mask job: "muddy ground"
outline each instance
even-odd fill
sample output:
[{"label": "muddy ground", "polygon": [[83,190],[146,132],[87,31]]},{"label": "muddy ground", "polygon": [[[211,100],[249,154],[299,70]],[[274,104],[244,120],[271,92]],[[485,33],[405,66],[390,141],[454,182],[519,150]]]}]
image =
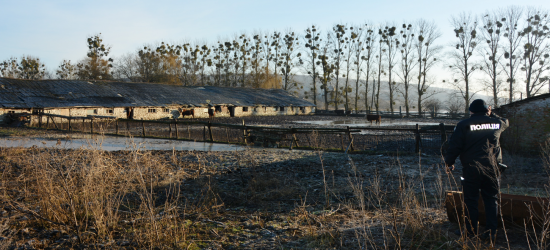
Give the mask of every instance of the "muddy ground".
[{"label": "muddy ground", "polygon": [[[487,242],[465,242],[452,233],[458,226],[447,221],[446,213],[442,206],[445,190],[459,190],[460,164],[450,176],[442,170],[441,156],[430,154],[402,154],[396,153],[364,154],[351,154],[317,151],[266,150],[259,148],[230,152],[168,151],[143,151],[137,152],[121,151],[92,153],[121,166],[137,158],[162,168],[154,188],[155,220],[162,221],[169,214],[177,216],[175,224],[181,226],[179,240],[151,241],[137,233],[148,226],[141,209],[129,210],[112,226],[109,236],[102,235],[92,223],[79,231],[72,225],[59,226],[54,218],[40,218],[46,208],[37,208],[34,214],[20,207],[33,207],[39,202],[32,190],[19,189],[32,182],[17,182],[25,177],[23,169],[30,170],[43,166],[28,159],[42,159],[46,162],[56,162],[60,155],[70,159],[92,155],[89,151],[54,149],[35,149],[0,148],[0,166],[2,174],[2,215],[0,223],[0,249],[140,249],[145,248],[172,249],[395,249],[399,247],[406,249],[483,249],[488,247]],[[548,196],[545,190],[549,182],[547,172],[540,158],[504,154],[505,161],[511,167],[502,177],[501,192],[526,195]],[[498,235],[497,249],[528,249],[536,243],[535,235],[540,236],[540,231],[526,230],[520,227],[510,227]],[[285,126],[293,123],[295,117],[261,119],[251,116],[246,124],[276,123]],[[177,179],[179,196],[172,201],[163,180]],[[176,204],[169,213],[165,210],[167,199]],[[242,123],[242,118],[235,119],[227,118],[224,122]],[[44,136],[32,129],[31,136]],[[339,117],[328,117],[325,119],[350,119]],[[127,195],[128,203],[132,203],[132,195]],[[18,135],[25,135],[24,131],[18,131]],[[319,119],[308,115],[307,119]]]},{"label": "muddy ground", "polygon": [[[457,229],[457,225],[447,222],[445,212],[442,208],[442,190],[459,189],[454,183],[458,181],[460,171],[455,171],[451,178],[441,171],[440,157],[430,156],[362,155],[348,155],[337,153],[294,151],[267,151],[259,149],[235,152],[151,151],[148,160],[167,167],[181,181],[178,214],[183,224],[187,222],[185,247],[201,249],[355,249],[366,246],[370,249],[381,248],[386,244],[396,248],[396,240],[388,235],[396,228],[403,231],[401,246],[416,245],[423,248],[459,249],[463,243],[449,231]],[[139,227],[136,216],[129,215],[120,219],[115,227],[113,236],[106,239],[97,238],[97,234],[92,225],[79,235],[68,227],[61,227],[16,209],[10,199],[18,201],[22,196],[3,196],[1,243],[8,249],[72,249],[117,248],[140,249],[151,245],[126,233]],[[533,168],[539,161],[524,158],[503,177],[503,186],[516,193],[527,194],[537,194],[548,182],[548,176]],[[2,149],[2,170],[5,174],[21,168],[24,161],[20,157],[32,155],[36,157],[53,154],[47,150],[42,151]],[[420,230],[426,231],[435,236],[421,241],[411,236],[406,227],[413,227],[405,222],[412,212],[423,220]],[[508,235],[513,249],[527,248],[525,232],[517,228],[509,228]],[[416,208],[388,218],[395,209],[404,209],[404,195],[417,196]],[[121,163],[131,160],[132,154],[126,151],[104,153],[105,158],[115,159]],[[155,188],[155,205],[162,207],[167,198],[165,188],[160,185]],[[498,247],[507,247],[504,236],[500,234]],[[60,150],[55,154],[70,155],[79,152]],[[184,246],[175,244],[159,248],[169,249]],[[403,225],[390,225],[393,220]],[[26,198],[29,203],[35,202],[30,198]],[[363,190],[358,193],[353,187]],[[178,160],[171,160],[175,155]]]}]

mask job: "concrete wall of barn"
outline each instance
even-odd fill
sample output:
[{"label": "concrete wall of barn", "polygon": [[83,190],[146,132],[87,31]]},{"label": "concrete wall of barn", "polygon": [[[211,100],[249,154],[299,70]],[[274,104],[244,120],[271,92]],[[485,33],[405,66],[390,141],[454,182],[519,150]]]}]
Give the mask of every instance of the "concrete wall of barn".
[{"label": "concrete wall of barn", "polygon": [[9,113],[30,113],[30,109],[14,109],[4,108],[0,108],[0,124],[5,122],[7,117]]},{"label": "concrete wall of barn", "polygon": [[[284,107],[262,106],[249,107],[234,107],[234,117],[255,116],[266,116],[289,115],[308,115],[313,114],[313,107]],[[215,117],[230,117],[230,107],[222,106],[212,107],[212,109],[216,109]]]},{"label": "concrete wall of barn", "polygon": [[539,152],[540,146],[550,139],[550,98],[545,98],[522,103],[513,104],[511,105],[502,107],[499,114],[503,117],[508,118],[510,122],[510,127],[503,133],[501,141],[503,147],[516,152]]},{"label": "concrete wall of barn", "polygon": [[[254,107],[233,107],[235,117],[254,116],[299,115],[310,115],[314,113],[313,107],[284,107],[262,106]],[[125,107],[105,108],[107,107],[89,107],[87,108],[66,108],[44,109],[44,113],[76,117],[85,117],[89,115],[104,116],[112,116],[123,119],[127,119],[127,112]],[[133,118],[136,119],[153,120],[166,118],[170,119],[177,118],[192,118],[191,116],[181,117],[178,111],[179,106],[170,106],[168,107],[137,107],[133,108],[134,115]],[[0,109],[0,123],[5,121],[6,116],[10,112],[19,113],[24,112],[31,113],[31,109]],[[230,117],[230,107],[224,106],[217,106],[210,109],[216,109],[215,117]],[[208,118],[208,108],[197,107],[188,109],[194,109],[194,118]],[[56,117],[54,122],[66,122],[66,119]],[[38,117],[34,117],[32,123],[38,123]],[[42,122],[47,122],[46,117],[42,117]]]}]

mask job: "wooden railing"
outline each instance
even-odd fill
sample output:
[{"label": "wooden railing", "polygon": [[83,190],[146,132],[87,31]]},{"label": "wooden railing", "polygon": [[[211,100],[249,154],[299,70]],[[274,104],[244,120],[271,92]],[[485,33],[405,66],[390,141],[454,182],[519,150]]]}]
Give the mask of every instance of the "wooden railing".
[{"label": "wooden railing", "polygon": [[[247,144],[258,142],[265,146],[271,144],[279,144],[284,141],[289,141],[289,149],[300,147],[297,135],[303,134],[306,138],[309,134],[326,135],[336,135],[346,147],[342,146],[341,151],[355,151],[354,137],[365,131],[391,131],[395,133],[414,134],[415,146],[415,152],[420,152],[423,146],[421,134],[440,134],[442,143],[447,142],[447,134],[451,132],[454,126],[441,124],[433,126],[421,126],[417,125],[412,128],[365,127],[326,128],[310,127],[291,127],[287,128],[279,127],[255,126],[246,125],[243,119],[242,125],[217,123],[209,121],[195,121],[171,119],[163,120],[146,120],[118,119],[113,116],[99,116],[95,115],[79,116],[69,116],[43,113],[22,115],[28,117],[30,122],[29,126],[50,129],[65,130],[71,132],[76,131],[95,134],[99,133],[122,136],[137,136],[153,138],[174,139],[193,140],[198,141]],[[180,128],[187,125],[187,136],[182,134]],[[218,131],[218,139],[213,132],[215,127]],[[200,131],[202,126],[202,138],[196,136]],[[232,137],[229,134],[228,128],[232,130]],[[225,141],[223,137],[223,129],[225,129]],[[189,128],[193,126],[193,134]],[[136,129],[142,130],[136,134]],[[231,140],[231,138],[238,138],[237,140]],[[75,127],[80,128],[75,131]]]}]

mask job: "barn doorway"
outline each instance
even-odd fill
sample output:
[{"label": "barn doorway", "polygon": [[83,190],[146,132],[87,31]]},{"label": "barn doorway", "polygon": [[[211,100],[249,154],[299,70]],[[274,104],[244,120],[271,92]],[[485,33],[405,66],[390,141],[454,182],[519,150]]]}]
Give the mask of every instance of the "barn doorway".
[{"label": "barn doorway", "polygon": [[235,107],[231,106],[233,107],[228,107],[230,115],[230,117],[234,117],[235,115]]},{"label": "barn doorway", "polygon": [[134,119],[134,109],[131,107],[126,107],[125,110],[126,115],[126,119]]}]

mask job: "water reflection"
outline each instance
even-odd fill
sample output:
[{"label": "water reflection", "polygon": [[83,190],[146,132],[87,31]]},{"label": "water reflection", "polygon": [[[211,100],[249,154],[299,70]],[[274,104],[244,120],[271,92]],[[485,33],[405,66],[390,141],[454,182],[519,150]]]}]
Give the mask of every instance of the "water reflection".
[{"label": "water reflection", "polygon": [[30,138],[8,137],[0,138],[0,146],[5,147],[31,147],[35,146],[41,148],[50,147],[68,149],[88,148],[89,149],[100,149],[109,151],[138,149],[149,150],[187,150],[210,151],[228,151],[243,150],[247,147],[236,145],[199,142],[144,138],[130,138],[120,137],[98,136],[93,138],[79,138],[75,139],[65,138],[60,139],[42,138]]}]

